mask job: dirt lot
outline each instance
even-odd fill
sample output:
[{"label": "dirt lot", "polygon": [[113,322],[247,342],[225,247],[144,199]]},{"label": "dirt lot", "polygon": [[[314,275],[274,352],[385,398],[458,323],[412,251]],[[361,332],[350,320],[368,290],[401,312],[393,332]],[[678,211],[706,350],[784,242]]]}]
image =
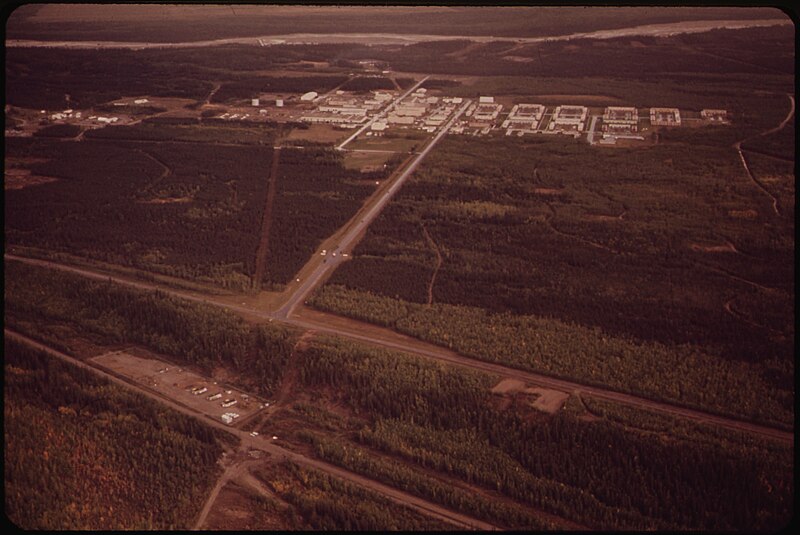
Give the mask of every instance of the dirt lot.
[{"label": "dirt lot", "polygon": [[536,387],[534,388],[526,388],[523,393],[539,396],[533,401],[532,406],[537,409],[550,414],[556,413],[564,404],[569,397],[569,394],[559,391],[545,389]]},{"label": "dirt lot", "polygon": [[553,414],[559,410],[570,396],[565,392],[537,387],[530,387],[526,388],[526,383],[520,380],[508,378],[501,381],[491,389],[491,393],[507,396],[521,393],[530,397],[536,397],[530,403],[533,408],[549,414]]},{"label": "dirt lot", "polygon": [[293,129],[285,139],[288,140],[304,140],[327,143],[332,143],[340,141],[346,138],[351,133],[347,131],[336,129],[333,126],[321,124],[311,124],[308,129],[303,129],[297,128]]},{"label": "dirt lot", "polygon": [[57,181],[58,178],[34,175],[31,174],[30,170],[22,169],[6,169],[4,175],[4,190],[19,189],[36,185]]},{"label": "dirt lot", "polygon": [[497,394],[505,394],[519,392],[525,388],[525,383],[522,381],[514,379],[505,379],[501,381],[491,389],[491,392]]},{"label": "dirt lot", "polygon": [[[134,381],[155,392],[219,421],[224,413],[235,413],[240,416],[234,419],[230,425],[236,426],[261,411],[264,407],[265,401],[202,376],[192,371],[158,359],[146,352],[132,348],[108,353],[89,359],[97,365]],[[235,400],[236,403],[228,407],[222,407],[224,400]],[[192,388],[200,388],[200,392],[196,394],[192,393]],[[218,398],[212,400],[208,398],[221,394]]]},{"label": "dirt lot", "polygon": [[622,102],[619,98],[610,96],[600,95],[570,94],[543,94],[536,97],[540,103],[550,103],[550,101],[559,101],[560,104],[568,104],[572,102],[579,103],[586,106],[586,103],[597,102],[603,103],[610,102]]},{"label": "dirt lot", "polygon": [[362,171],[366,171],[375,168],[381,168],[394,154],[390,152],[372,152],[350,151],[346,153],[344,160],[344,166],[348,169],[357,169]]}]

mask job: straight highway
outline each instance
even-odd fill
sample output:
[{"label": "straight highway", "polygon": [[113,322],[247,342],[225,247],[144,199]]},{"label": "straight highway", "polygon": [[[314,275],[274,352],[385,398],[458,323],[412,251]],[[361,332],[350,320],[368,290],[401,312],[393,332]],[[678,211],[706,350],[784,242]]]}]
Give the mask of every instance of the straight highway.
[{"label": "straight highway", "polygon": [[[383,334],[363,334],[369,330],[373,332],[383,331],[372,325],[362,324],[354,320],[346,320],[352,327],[326,321],[292,318],[246,306],[228,303],[215,296],[169,288],[158,284],[129,279],[114,275],[100,273],[84,268],[69,266],[50,261],[28,258],[6,253],[4,259],[70,272],[91,279],[115,282],[126,286],[147,290],[157,290],[176,297],[221,307],[237,313],[270,321],[276,321],[304,329],[310,329],[428,358],[449,364],[494,374],[501,378],[512,378],[535,385],[567,392],[578,392],[582,395],[617,402],[644,409],[690,419],[698,422],[751,433],[790,443],[794,442],[795,433],[730,417],[722,416],[661,401],[656,401],[634,395],[508,367],[500,364],[482,361],[456,353],[441,347],[414,339],[412,344],[408,337],[387,329]],[[338,318],[324,313],[327,317]]]},{"label": "straight highway", "polygon": [[405,98],[415,90],[431,76],[428,75],[423,78],[402,95],[386,106],[383,110],[368,121],[359,129],[336,147],[337,150],[343,150],[344,147],[370,126],[378,119],[383,117],[390,111],[395,108],[397,104]]},{"label": "straight highway", "polygon": [[365,229],[369,226],[395,194],[433,148],[444,136],[450,128],[470,104],[471,100],[467,99],[460,109],[455,112],[453,116],[439,131],[423,150],[419,152],[416,156],[376,201],[367,210],[339,241],[338,245],[332,252],[328,261],[319,265],[294,292],[286,303],[276,311],[275,318],[287,320],[295,309],[324,278],[327,274],[333,270],[344,260],[342,253],[348,253],[355,244]]}]

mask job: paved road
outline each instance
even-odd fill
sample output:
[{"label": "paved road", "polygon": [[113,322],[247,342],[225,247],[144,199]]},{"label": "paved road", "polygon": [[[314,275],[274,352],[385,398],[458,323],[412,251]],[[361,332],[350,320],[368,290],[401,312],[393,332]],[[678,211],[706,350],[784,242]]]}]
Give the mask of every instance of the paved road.
[{"label": "paved road", "polygon": [[350,251],[363,231],[377,216],[432,149],[443,137],[452,125],[468,107],[471,102],[468,98],[463,106],[455,112],[452,118],[440,129],[438,133],[394,181],[364,214],[358,222],[340,239],[337,247],[331,252],[327,262],[320,264],[312,273],[295,291],[288,301],[274,314],[277,319],[287,319],[295,309],[323,279],[330,272],[338,266],[344,259],[341,253]]},{"label": "paved road", "polygon": [[594,139],[595,129],[595,125],[598,118],[598,116],[594,114],[591,118],[591,122],[587,135],[587,139],[590,145],[594,145],[595,144]]},{"label": "paved road", "polygon": [[[404,336],[387,330],[386,336],[363,334],[366,329],[351,328],[341,325],[332,326],[323,322],[296,318],[280,318],[275,314],[240,305],[224,302],[213,296],[168,288],[153,283],[137,281],[95,272],[88,269],[68,266],[49,261],[22,257],[6,253],[5,260],[17,260],[25,263],[74,273],[91,279],[113,281],[120,284],[144,290],[159,290],[167,294],[228,309],[235,312],[325,333],[336,335],[413,354],[459,366],[491,373],[503,378],[513,378],[544,387],[569,392],[579,391],[583,395],[631,405],[640,408],[682,417],[703,423],[718,425],[725,428],[739,430],[793,443],[795,435],[791,432],[695,410],[598,387],[585,385],[579,383],[516,369],[463,356],[435,345],[414,340],[413,345],[403,342]],[[369,325],[370,331],[381,330]],[[348,320],[353,326],[359,322]]]},{"label": "paved road", "polygon": [[259,450],[269,453],[279,460],[290,460],[300,465],[317,469],[377,492],[398,503],[405,505],[463,528],[486,530],[499,530],[496,526],[455,512],[394,488],[320,460],[309,458],[276,445],[268,436],[252,437],[249,432],[240,430],[208,417],[168,398],[164,397],[133,383],[124,380],[41,343],[8,329],[4,329],[4,335],[27,345],[97,374],[115,383],[134,390],[177,411],[199,419],[207,424],[237,436],[241,441],[241,447]]},{"label": "paved road", "polygon": [[407,91],[385,107],[382,111],[374,116],[355,132],[335,148],[342,151],[344,147],[370,126],[378,119],[383,117],[390,111],[396,107],[396,105],[415,90],[431,76],[426,76],[415,84]]}]

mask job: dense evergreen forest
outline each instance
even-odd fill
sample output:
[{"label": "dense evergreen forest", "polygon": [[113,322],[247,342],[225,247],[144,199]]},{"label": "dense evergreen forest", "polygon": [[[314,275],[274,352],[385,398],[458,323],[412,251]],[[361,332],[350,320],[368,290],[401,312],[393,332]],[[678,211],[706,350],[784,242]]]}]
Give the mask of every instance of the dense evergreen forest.
[{"label": "dense evergreen forest", "polygon": [[56,530],[185,529],[190,527],[218,473],[216,461],[222,451],[212,429],[194,419],[168,409],[142,396],[97,377],[91,372],[6,339],[4,343],[4,463],[6,516],[18,527],[27,530]]},{"label": "dense evergreen forest", "polygon": [[[505,103],[586,104],[595,115],[608,105],[681,108],[682,128],[647,128],[639,145],[603,147],[557,136],[446,136],[427,157],[368,229],[363,239],[307,303],[317,308],[374,323],[478,359],[791,430],[794,422],[794,176],[795,138],[793,126],[762,136],[788,115],[794,90],[794,29],[791,25],[672,35],[514,42],[515,35],[554,35],[689,19],[784,18],[777,10],[717,8],[691,10],[551,8],[470,10],[432,6],[420,17],[390,7],[380,18],[337,7],[311,17],[291,10],[231,18],[229,12],[179,25],[161,20],[84,21],[79,25],[35,19],[49,7],[21,7],[8,38],[180,41],[302,31],[442,34],[459,28],[452,39],[403,45],[322,44],[106,50],[6,47],[6,104],[36,110],[74,109],[115,112],[111,101],[132,96],[181,97],[198,117],[143,116],[167,110],[148,106],[125,108],[139,123],[85,131],[74,125],[51,125],[28,137],[6,137],[6,164],[33,185],[5,191],[5,251],[112,265],[129,272],[168,275],[223,291],[280,290],[414,148],[417,134],[387,132],[382,146],[398,151],[382,171],[347,170],[342,153],[315,141],[296,141],[279,152],[266,267],[262,280],[253,281],[275,144],[300,123],[229,121],[214,117],[226,104],[268,93],[409,88],[424,73],[432,94],[469,97],[493,95]],[[274,324],[252,324],[220,308],[8,260],[4,267],[5,326],[74,354],[137,344],[208,375],[226,374],[225,382],[279,402],[246,425],[281,444],[508,530],[545,530],[771,532],[784,529],[794,516],[794,445],[573,393],[551,414],[537,408],[538,395],[522,389],[501,393],[496,376],[338,339]],[[4,346],[5,505],[8,518],[20,528],[43,530],[189,529],[220,470],[221,441],[232,437],[56,358],[6,339]],[[441,530],[453,527],[354,484],[271,457],[252,473],[267,493],[237,490],[253,521],[242,529]],[[732,123],[704,126],[697,117],[704,108],[725,108]],[[378,62],[394,79],[365,75],[359,60]],[[471,32],[510,39],[470,42]],[[374,137],[357,140],[349,148],[371,148]],[[20,114],[6,119],[6,129],[20,126]]]},{"label": "dense evergreen forest", "polygon": [[[276,134],[272,127],[248,128],[143,124],[132,127],[104,128],[82,143],[66,143],[44,139],[9,138],[6,155],[27,162],[32,174],[61,179],[53,182],[7,192],[5,219],[7,243],[67,253],[83,257],[237,289],[251,288],[263,211],[265,207],[267,182],[273,152],[270,139]],[[279,166],[268,262],[263,283],[268,287],[287,283],[302,266],[320,242],[348,220],[374,188],[366,179],[384,179],[394,168],[364,174],[344,168],[341,155],[326,147],[284,149]],[[229,145],[207,144],[216,136]],[[165,142],[166,138],[200,142]],[[233,142],[267,144],[234,146]],[[137,136],[149,141],[126,142]]]},{"label": "dense evergreen forest", "polygon": [[[494,157],[487,161],[468,139],[448,139],[428,158],[371,227],[354,251],[354,259],[340,267],[312,302],[318,307],[386,325],[477,357],[734,414],[789,423],[792,419],[794,248],[790,187],[780,200],[783,216],[773,217],[768,198],[752,186],[732,149],[715,145],[713,139],[694,147],[685,139],[641,149],[598,150],[583,143],[554,139],[522,141],[503,139],[481,141]],[[733,244],[736,252],[707,252],[701,246]],[[754,208],[758,211],[755,221],[731,216]],[[773,179],[770,188],[788,182],[791,173]],[[775,125],[785,110],[779,108],[770,114]],[[759,399],[771,399],[771,409],[761,409]],[[744,403],[742,390],[758,395]]]},{"label": "dense evergreen forest", "polygon": [[[587,407],[574,395],[556,415],[548,416],[530,409],[524,397],[514,396],[510,405],[488,391],[495,379],[483,374],[448,367],[422,359],[323,338],[316,341],[302,355],[301,379],[307,387],[323,394],[348,405],[370,424],[346,435],[317,427],[318,431],[299,433],[298,438],[311,442],[322,458],[489,520],[507,528],[544,527],[531,524],[531,518],[510,514],[503,522],[488,501],[473,492],[470,499],[486,502],[480,506],[452,491],[426,482],[425,474],[440,472],[508,497],[517,502],[594,529],[775,530],[786,524],[792,513],[792,448],[738,433],[685,424],[666,416],[654,421],[646,412],[620,413],[613,404],[594,408],[602,417],[587,417]],[[411,467],[425,468],[422,474]],[[671,429],[683,430],[672,436]]]},{"label": "dense evergreen forest", "polygon": [[74,275],[7,261],[5,272],[5,318],[7,324],[31,336],[58,341],[62,324],[103,344],[140,344],[180,361],[196,365],[208,374],[218,365],[227,365],[240,374],[240,386],[266,396],[274,394],[282,377],[296,339],[295,333],[282,327],[270,325],[251,325],[233,314],[212,306],[174,298],[157,292],[147,292],[127,288],[111,283],[93,281]]},{"label": "dense evergreen forest", "polygon": [[376,493],[353,484],[330,476],[313,469],[301,468],[289,461],[278,466],[257,470],[257,475],[275,494],[290,505],[289,510],[276,507],[275,501],[262,498],[256,506],[274,515],[279,515],[283,521],[282,526],[291,529],[367,531],[441,531],[454,529],[451,524],[428,517],[407,507],[400,505]]}]

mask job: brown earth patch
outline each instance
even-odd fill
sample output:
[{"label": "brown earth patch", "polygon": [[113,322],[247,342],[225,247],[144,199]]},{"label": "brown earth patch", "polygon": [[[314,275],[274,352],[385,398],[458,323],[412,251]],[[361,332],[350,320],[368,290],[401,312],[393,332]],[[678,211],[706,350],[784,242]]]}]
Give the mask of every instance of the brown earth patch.
[{"label": "brown earth patch", "polygon": [[509,378],[501,381],[491,389],[491,392],[497,394],[508,394],[517,392],[522,391],[525,387],[525,382],[518,380]]},{"label": "brown earth patch", "polygon": [[609,101],[620,102],[620,99],[615,97],[603,95],[592,95],[570,94],[544,94],[537,97],[539,100],[546,99],[568,100],[576,102],[602,102]]},{"label": "brown earth patch", "polygon": [[564,191],[563,189],[547,188],[534,188],[534,193],[538,194],[549,195],[557,195],[563,192]]},{"label": "brown earth patch", "polygon": [[588,214],[583,217],[584,220],[589,221],[604,222],[613,221],[617,221],[620,219],[619,216],[604,215],[598,214]]},{"label": "brown earth patch", "polygon": [[714,245],[695,243],[697,242],[692,242],[689,246],[691,250],[695,251],[708,252],[736,253],[737,251],[733,245],[729,243],[721,244],[712,244]]},{"label": "brown earth patch", "polygon": [[745,219],[752,220],[757,218],[758,214],[756,210],[749,209],[747,210],[729,210],[728,215],[735,218]]},{"label": "brown earth patch", "polygon": [[553,414],[560,410],[570,395],[560,391],[545,389],[537,387],[524,389],[524,393],[538,396],[531,404],[534,408],[549,414]]},{"label": "brown earth patch", "polygon": [[4,175],[4,190],[15,190],[37,185],[53,182],[59,180],[58,178],[35,175],[32,175],[30,170],[24,169],[6,169]]},{"label": "brown earth patch", "polygon": [[140,200],[136,202],[144,204],[163,204],[184,203],[191,202],[193,199],[190,197],[181,197],[177,198],[158,198],[147,200]]},{"label": "brown earth patch", "polygon": [[526,63],[534,61],[534,59],[530,57],[518,56],[511,55],[507,56],[503,56],[502,59],[509,61],[517,62]]}]

